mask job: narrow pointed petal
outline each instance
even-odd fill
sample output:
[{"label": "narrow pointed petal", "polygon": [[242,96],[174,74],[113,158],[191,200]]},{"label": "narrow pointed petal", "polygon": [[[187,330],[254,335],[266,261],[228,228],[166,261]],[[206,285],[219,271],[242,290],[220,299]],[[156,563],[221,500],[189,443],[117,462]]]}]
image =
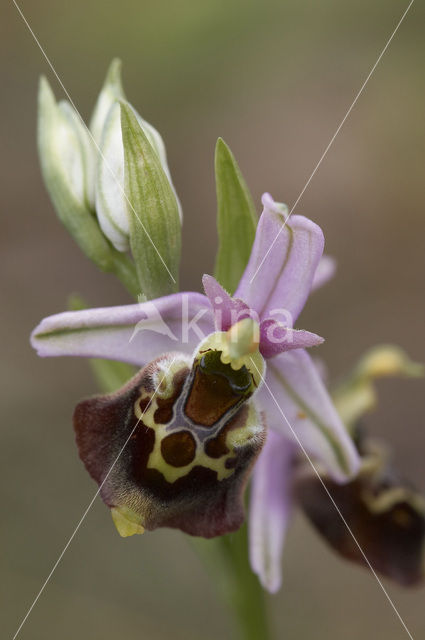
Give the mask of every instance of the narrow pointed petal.
[{"label": "narrow pointed petal", "polygon": [[287,327],[272,318],[261,321],[260,330],[260,351],[264,358],[270,358],[284,352],[295,349],[306,348],[316,346],[323,343],[324,339],[316,334],[305,330],[297,330]]},{"label": "narrow pointed petal", "polygon": [[332,279],[336,271],[336,260],[331,256],[327,255],[323,255],[319,263],[314,276],[312,286],[312,290],[316,290],[324,285],[331,279]]},{"label": "narrow pointed petal", "polygon": [[213,314],[207,297],[197,293],[190,292],[170,295],[155,300],[137,304],[60,313],[46,318],[36,327],[31,336],[31,343],[40,356],[76,356],[102,358],[122,361],[141,366],[166,351],[175,350],[191,354],[200,340],[214,331]]},{"label": "narrow pointed petal", "polygon": [[268,426],[284,434],[293,441],[299,442],[314,462],[318,461],[330,476],[339,482],[344,482],[358,472],[360,461],[354,445],[332,403],[327,391],[313,362],[305,350],[297,349],[280,355],[268,361],[266,381],[259,391],[257,397],[266,412]]},{"label": "narrow pointed petal", "polygon": [[285,535],[291,514],[292,466],[294,447],[284,436],[269,430],[266,443],[255,466],[252,478],[250,510],[249,515],[249,531],[250,561],[253,571],[258,575],[263,587],[272,593],[277,592],[281,585],[281,559]]},{"label": "narrow pointed petal", "polygon": [[311,290],[313,279],[323,251],[324,242],[322,230],[316,224],[304,217],[294,215],[287,219],[287,210],[284,206],[274,202],[269,194],[264,194],[262,200],[264,209],[257,228],[256,235],[250,259],[235,294],[251,307],[256,310],[261,318],[265,318],[271,310],[285,310],[294,323],[304,305]]},{"label": "narrow pointed petal", "polygon": [[215,278],[209,275],[204,275],[202,280],[205,292],[209,299],[214,311],[214,316],[217,330],[227,331],[232,325],[245,318],[251,316],[249,307],[241,300],[231,297],[225,289],[219,284]]}]

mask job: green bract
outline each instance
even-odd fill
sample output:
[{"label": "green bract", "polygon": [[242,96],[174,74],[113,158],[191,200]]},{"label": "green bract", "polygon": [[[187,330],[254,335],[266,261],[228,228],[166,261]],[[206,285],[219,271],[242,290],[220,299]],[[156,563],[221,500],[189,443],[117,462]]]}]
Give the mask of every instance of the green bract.
[{"label": "green bract", "polygon": [[216,146],[215,165],[217,200],[217,223],[219,242],[215,271],[215,275],[218,280],[230,293],[234,292],[248,261],[254,239],[257,222],[257,217],[250,193],[234,157],[229,148],[223,140],[219,138]]},{"label": "green bract", "polygon": [[149,299],[178,290],[178,271],[181,248],[181,235],[179,205],[174,191],[158,155],[141,126],[134,111],[128,103],[121,102],[121,122],[124,151],[125,185],[130,232],[130,246],[136,265],[137,273],[142,291]]}]

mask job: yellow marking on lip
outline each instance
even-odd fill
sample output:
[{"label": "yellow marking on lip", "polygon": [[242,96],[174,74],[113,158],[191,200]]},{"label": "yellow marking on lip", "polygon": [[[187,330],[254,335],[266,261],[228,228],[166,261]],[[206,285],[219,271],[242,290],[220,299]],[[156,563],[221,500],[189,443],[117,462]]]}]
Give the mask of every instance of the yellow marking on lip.
[{"label": "yellow marking on lip", "polygon": [[[246,444],[261,431],[260,421],[253,405],[249,405],[249,411],[247,423],[240,427],[231,430],[227,433],[225,442],[230,452],[218,458],[213,458],[207,455],[195,433],[191,431],[196,443],[196,454],[194,460],[189,464],[182,467],[175,467],[167,463],[162,456],[161,447],[162,440],[171,433],[175,433],[178,429],[167,431],[168,424],[157,424],[154,419],[155,412],[158,406],[155,398],[152,399],[148,407],[143,413],[140,408],[140,401],[151,395],[143,392],[135,403],[134,408],[137,419],[142,418],[144,424],[155,431],[155,441],[153,450],[148,458],[147,469],[157,469],[164,477],[167,482],[172,483],[189,474],[194,467],[201,466],[217,473],[217,480],[221,481],[229,477],[234,473],[234,469],[226,467],[226,462],[236,455],[235,449]],[[187,425],[181,425],[180,430],[187,430]]]},{"label": "yellow marking on lip", "polygon": [[[170,433],[167,430],[167,425],[156,425],[155,432],[155,443],[154,448],[148,459],[147,468],[152,468],[161,472],[166,480],[171,483],[189,474],[192,469],[196,466],[202,466],[216,472],[218,481],[220,481],[230,476],[235,471],[232,469],[226,469],[225,464],[226,460],[230,458],[232,454],[230,453],[218,459],[214,459],[207,456],[203,450],[203,448],[195,434],[192,434],[196,442],[196,452],[194,460],[189,464],[182,467],[175,467],[167,463],[164,459],[161,452],[161,443],[164,437]],[[185,425],[180,428],[185,431]],[[174,429],[171,433],[175,433]]]},{"label": "yellow marking on lip", "polygon": [[411,506],[422,514],[425,514],[425,502],[422,496],[415,494],[404,487],[394,487],[384,491],[379,496],[372,496],[364,495],[363,498],[371,512],[378,514],[386,512],[397,503],[405,502]]}]

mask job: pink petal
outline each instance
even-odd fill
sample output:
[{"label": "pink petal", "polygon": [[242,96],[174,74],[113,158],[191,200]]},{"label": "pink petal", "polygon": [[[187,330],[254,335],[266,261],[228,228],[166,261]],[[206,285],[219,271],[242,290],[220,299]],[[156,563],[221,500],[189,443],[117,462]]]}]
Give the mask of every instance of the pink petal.
[{"label": "pink petal", "polygon": [[292,465],[294,446],[282,435],[269,430],[266,443],[255,466],[252,478],[249,518],[249,543],[251,567],[258,576],[264,588],[273,593],[277,592],[281,585],[281,558],[284,540],[291,513]]},{"label": "pink petal", "polygon": [[121,306],[65,312],[45,318],[32,333],[31,343],[40,356],[76,356],[102,358],[124,361],[140,366],[152,360],[162,353],[173,350],[191,354],[199,342],[214,330],[213,316],[208,298],[202,294],[190,292],[174,294],[143,303]]},{"label": "pink petal", "polygon": [[285,326],[272,318],[269,318],[262,321],[260,327],[260,350],[263,357],[270,358],[284,352],[295,349],[312,347],[323,343],[324,339],[316,334],[303,330],[296,330]]},{"label": "pink petal", "polygon": [[319,263],[314,276],[312,286],[312,290],[315,290],[321,287],[325,284],[331,279],[332,279],[336,271],[336,260],[332,257],[328,255],[323,255]]},{"label": "pink petal", "polygon": [[269,194],[264,194],[262,200],[264,209],[257,228],[256,236],[250,258],[235,295],[257,311],[261,318],[267,317],[272,310],[285,310],[292,318],[292,326],[302,309],[311,290],[313,279],[323,251],[324,242],[322,230],[313,222],[302,216],[291,216],[287,222],[282,206],[274,202]]},{"label": "pink petal", "polygon": [[265,382],[259,390],[256,397],[266,412],[266,420],[269,427],[286,435],[289,439],[298,443],[311,458],[314,464],[320,463],[319,469],[323,466],[326,472],[338,482],[345,482],[359,471],[360,460],[354,445],[334,406],[313,362],[305,350],[299,349],[281,354],[267,363],[267,373]]},{"label": "pink petal", "polygon": [[202,280],[205,292],[209,299],[214,311],[215,324],[217,330],[227,331],[231,326],[240,320],[251,316],[249,307],[241,300],[236,298],[232,298],[224,288],[219,284],[215,278],[209,275],[204,275]]}]

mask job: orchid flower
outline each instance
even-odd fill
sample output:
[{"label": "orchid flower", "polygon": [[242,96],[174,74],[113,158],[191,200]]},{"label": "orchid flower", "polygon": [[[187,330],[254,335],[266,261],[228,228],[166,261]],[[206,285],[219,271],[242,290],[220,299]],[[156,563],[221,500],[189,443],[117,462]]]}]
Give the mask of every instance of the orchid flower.
[{"label": "orchid flower", "polygon": [[[61,313],[44,319],[32,333],[32,343],[40,356],[77,356],[124,361],[143,368],[124,388],[112,394],[85,400],[77,406],[74,419],[80,456],[93,478],[100,485],[102,498],[111,509],[114,521],[122,536],[161,526],[177,527],[190,534],[211,537],[237,529],[243,521],[243,490],[268,432],[268,449],[273,452],[275,439],[281,452],[267,469],[261,459],[255,477],[275,479],[263,497],[266,504],[279,498],[280,470],[298,441],[336,483],[344,483],[359,470],[359,456],[306,349],[320,344],[324,340],[312,332],[292,328],[315,284],[324,281],[333,264],[321,263],[324,241],[321,229],[309,219],[297,215],[287,218],[287,209],[265,194],[262,199],[264,209],[259,221],[249,261],[233,297],[210,275],[203,278],[205,295],[194,292],[177,293],[138,304]],[[258,518],[257,529],[265,516],[253,509]],[[277,411],[276,398],[287,420]],[[259,544],[253,531],[253,546]],[[254,569],[259,570],[255,552]]]}]

